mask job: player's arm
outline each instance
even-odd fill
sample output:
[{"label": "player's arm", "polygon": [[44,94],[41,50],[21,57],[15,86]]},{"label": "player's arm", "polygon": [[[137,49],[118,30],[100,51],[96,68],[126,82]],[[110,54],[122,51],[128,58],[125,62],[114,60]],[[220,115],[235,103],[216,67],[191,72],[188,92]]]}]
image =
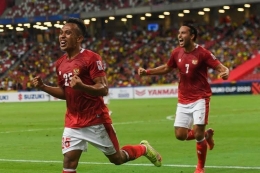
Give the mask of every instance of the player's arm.
[{"label": "player's arm", "polygon": [[141,76],[148,75],[161,75],[166,74],[172,71],[174,69],[170,67],[166,64],[159,66],[155,68],[147,69],[147,70],[143,68],[140,67],[138,70],[138,74]]},{"label": "player's arm", "polygon": [[65,100],[65,94],[63,88],[59,87],[55,87],[49,86],[43,83],[42,79],[38,76],[34,78],[31,81],[31,82],[33,85],[35,87],[53,96],[54,97]]},{"label": "player's arm", "polygon": [[218,71],[219,75],[223,80],[227,80],[229,76],[229,69],[227,67],[220,63],[220,64],[216,66],[215,70]]},{"label": "player's arm", "polygon": [[85,92],[89,94],[89,95],[96,96],[106,96],[108,93],[108,84],[106,76],[101,77],[97,77],[93,80],[95,84],[93,85],[88,85],[84,84],[78,76],[74,75],[71,80],[70,86],[74,89],[77,89]]}]

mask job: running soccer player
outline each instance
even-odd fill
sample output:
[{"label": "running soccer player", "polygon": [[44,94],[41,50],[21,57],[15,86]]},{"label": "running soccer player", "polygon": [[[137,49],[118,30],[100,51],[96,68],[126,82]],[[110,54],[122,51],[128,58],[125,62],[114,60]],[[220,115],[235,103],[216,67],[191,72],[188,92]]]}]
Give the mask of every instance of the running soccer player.
[{"label": "running soccer player", "polygon": [[63,162],[63,169],[62,173],[77,173],[76,169],[78,165],[82,152],[87,150],[87,143],[91,144],[104,153],[111,163],[118,165],[134,160],[142,156],[147,157],[155,166],[160,167],[161,165],[161,155],[145,140],[141,141],[140,144],[134,145],[127,145],[120,148],[118,140],[109,115],[109,111],[104,102],[102,97],[108,95],[108,87],[106,75],[103,68],[102,59],[99,55],[89,50],[83,49],[80,47],[86,33],[86,28],[82,20],[75,18],[69,18],[60,31],[59,40],[61,51],[67,52],[59,58],[56,63],[56,71],[58,78],[58,87],[52,87],[44,84],[41,78],[38,76],[32,79],[32,84],[43,91],[57,98],[66,100],[67,110],[65,116],[65,126],[62,138],[62,152],[64,157]]},{"label": "running soccer player", "polygon": [[212,68],[216,70],[221,78],[225,80],[228,79],[229,73],[229,69],[222,64],[212,53],[195,43],[197,35],[197,31],[195,27],[189,24],[185,24],[180,27],[178,37],[179,43],[179,47],[178,47],[172,51],[170,58],[166,64],[150,69],[138,68],[138,74],[142,76],[145,75],[163,75],[169,73],[174,69],[177,68],[180,76],[178,90],[178,101],[174,125],[175,129],[175,135],[178,140],[196,140],[196,144],[198,163],[194,173],[204,173],[204,170],[207,152],[207,146],[211,151],[214,147],[214,139],[213,141],[214,130],[210,128],[205,132],[206,125],[208,124],[209,109],[210,97],[212,94],[210,86],[207,79],[208,68]]}]

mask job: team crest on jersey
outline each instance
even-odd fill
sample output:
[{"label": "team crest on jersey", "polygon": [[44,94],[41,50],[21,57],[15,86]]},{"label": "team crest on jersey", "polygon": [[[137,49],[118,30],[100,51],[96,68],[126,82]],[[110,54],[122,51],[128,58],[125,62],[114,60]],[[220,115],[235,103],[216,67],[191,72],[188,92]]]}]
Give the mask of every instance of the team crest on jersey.
[{"label": "team crest on jersey", "polygon": [[194,60],[192,60],[192,64],[196,65],[197,63],[198,65],[198,60],[196,59]]},{"label": "team crest on jersey", "polygon": [[103,67],[102,62],[100,61],[96,61],[98,69],[100,70],[104,70]]},{"label": "team crest on jersey", "polygon": [[74,70],[73,68],[73,74],[75,75],[79,75],[80,71],[79,68],[75,68]]}]

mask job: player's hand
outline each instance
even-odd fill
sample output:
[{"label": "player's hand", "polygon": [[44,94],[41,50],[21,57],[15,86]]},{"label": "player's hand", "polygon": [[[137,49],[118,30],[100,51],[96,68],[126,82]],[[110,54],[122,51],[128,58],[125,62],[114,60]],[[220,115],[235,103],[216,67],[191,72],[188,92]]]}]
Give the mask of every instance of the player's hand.
[{"label": "player's hand", "polygon": [[35,87],[41,89],[44,87],[44,84],[40,76],[37,76],[32,79],[31,80],[31,84]]},{"label": "player's hand", "polygon": [[147,75],[147,71],[143,68],[140,67],[138,70],[138,75],[143,76]]},{"label": "player's hand", "polygon": [[219,75],[223,80],[227,80],[229,76],[229,70],[227,69],[226,71],[219,73]]},{"label": "player's hand", "polygon": [[83,84],[81,79],[79,79],[81,78],[76,75],[74,75],[71,79],[70,86],[74,89],[80,89],[82,85]]}]

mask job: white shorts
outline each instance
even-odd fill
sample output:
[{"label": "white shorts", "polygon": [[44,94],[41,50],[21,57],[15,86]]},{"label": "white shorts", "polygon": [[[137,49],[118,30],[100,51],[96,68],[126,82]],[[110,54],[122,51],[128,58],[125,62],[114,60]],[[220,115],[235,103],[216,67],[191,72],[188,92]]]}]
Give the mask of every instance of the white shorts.
[{"label": "white shorts", "polygon": [[119,150],[119,146],[115,131],[112,125],[113,124],[99,124],[101,125],[96,125],[83,128],[79,128],[75,129],[65,127],[64,130],[62,138],[62,152],[63,154],[68,152],[72,150],[78,150],[87,151],[87,147],[88,143],[89,143],[95,147],[100,150],[106,155],[111,155],[115,153]]},{"label": "white shorts", "polygon": [[187,104],[183,104],[179,103],[177,105],[176,115],[174,125],[176,127],[182,127],[190,129],[192,129],[193,124],[194,125],[204,125],[208,123],[209,104],[209,98],[205,98],[207,99],[200,99],[192,103]]},{"label": "white shorts", "polygon": [[107,96],[103,96],[104,103],[107,105],[110,103],[110,99],[108,95]]}]

